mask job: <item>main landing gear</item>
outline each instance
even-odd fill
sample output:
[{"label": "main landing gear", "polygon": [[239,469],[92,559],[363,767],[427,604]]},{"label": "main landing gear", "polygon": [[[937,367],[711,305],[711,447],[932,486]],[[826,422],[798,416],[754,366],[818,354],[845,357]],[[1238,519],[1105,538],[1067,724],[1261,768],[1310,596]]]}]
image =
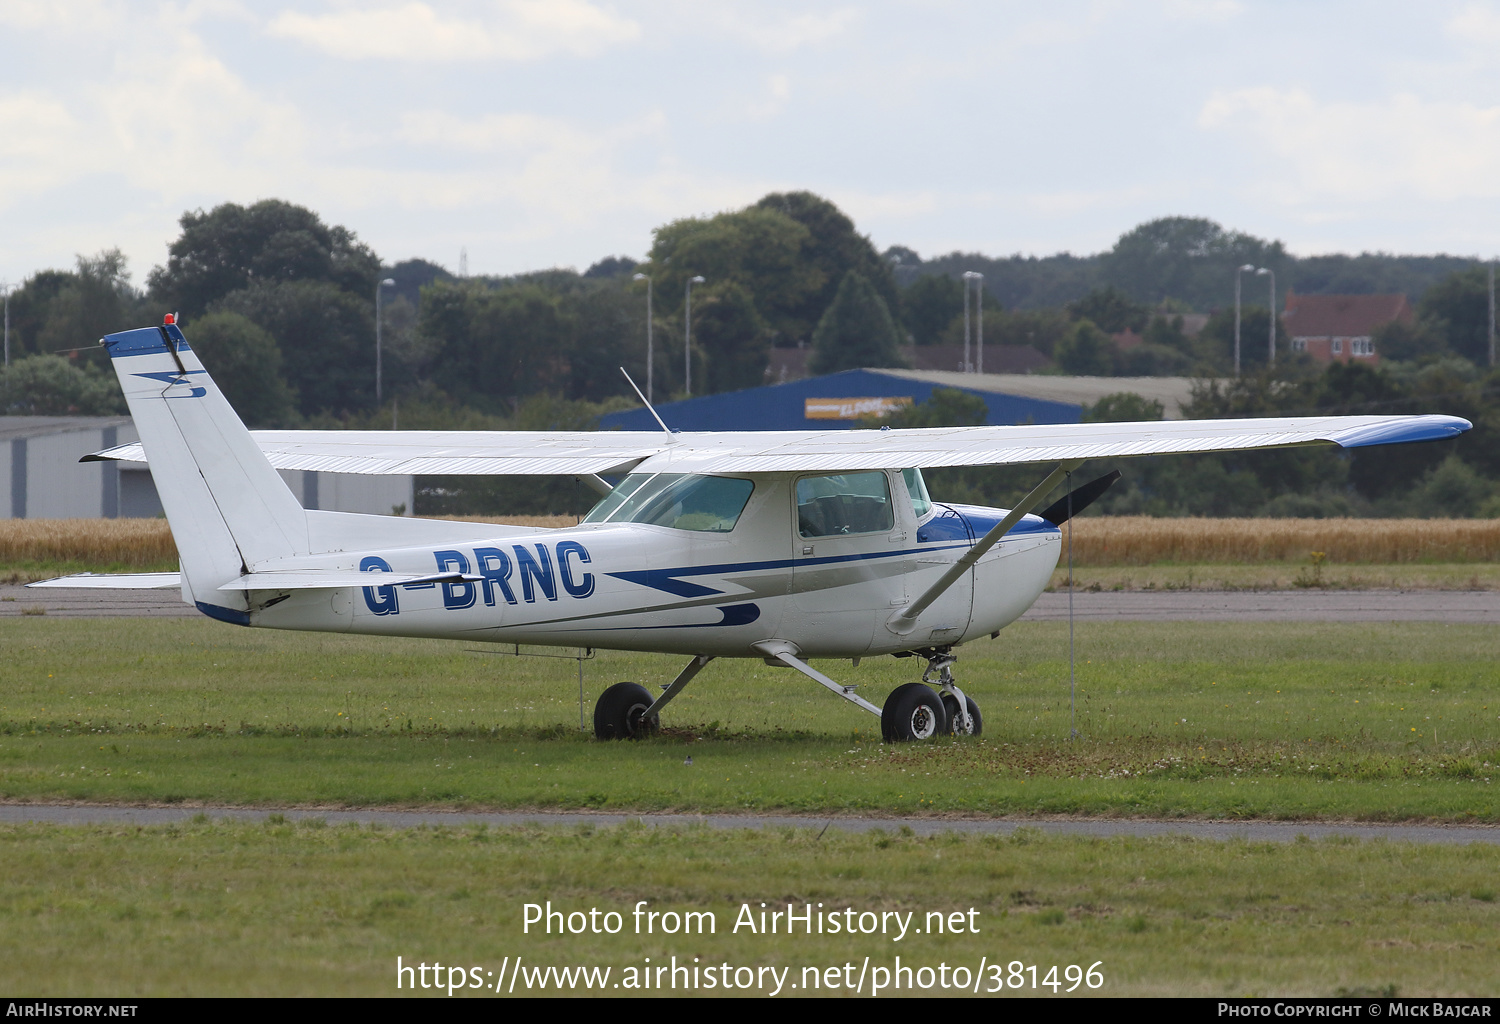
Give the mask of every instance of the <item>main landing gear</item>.
[{"label": "main landing gear", "polygon": [[659,713],[662,707],[674,698],[700,670],[713,660],[713,656],[700,655],[695,657],[671,684],[667,685],[660,696],[654,699],[646,688],[634,682],[619,682],[607,688],[597,700],[594,715],[595,738],[602,740],[643,738],[657,731],[660,724]]}]

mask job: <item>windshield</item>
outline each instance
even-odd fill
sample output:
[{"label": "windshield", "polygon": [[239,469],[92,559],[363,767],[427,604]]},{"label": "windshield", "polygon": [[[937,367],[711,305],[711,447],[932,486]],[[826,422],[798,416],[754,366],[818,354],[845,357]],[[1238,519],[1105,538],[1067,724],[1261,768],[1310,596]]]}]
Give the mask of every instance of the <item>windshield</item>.
[{"label": "windshield", "polygon": [[752,481],[733,478],[684,474],[631,474],[584,518],[583,523],[639,523],[697,532],[729,532],[734,528],[753,491]]},{"label": "windshield", "polygon": [[910,468],[902,470],[902,476],[911,499],[914,513],[918,519],[927,514],[931,507],[931,501],[920,469]]}]

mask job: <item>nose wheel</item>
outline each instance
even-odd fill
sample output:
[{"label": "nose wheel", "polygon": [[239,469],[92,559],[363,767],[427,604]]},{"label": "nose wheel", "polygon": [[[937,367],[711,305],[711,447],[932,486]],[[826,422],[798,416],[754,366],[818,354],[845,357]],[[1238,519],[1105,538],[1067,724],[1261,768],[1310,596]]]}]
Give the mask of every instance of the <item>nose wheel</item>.
[{"label": "nose wheel", "polygon": [[947,733],[959,736],[980,736],[982,731],[982,717],[977,703],[965,694],[955,683],[952,669],[957,660],[948,648],[930,648],[921,652],[928,660],[928,666],[923,676],[924,683],[937,685],[947,717]]}]

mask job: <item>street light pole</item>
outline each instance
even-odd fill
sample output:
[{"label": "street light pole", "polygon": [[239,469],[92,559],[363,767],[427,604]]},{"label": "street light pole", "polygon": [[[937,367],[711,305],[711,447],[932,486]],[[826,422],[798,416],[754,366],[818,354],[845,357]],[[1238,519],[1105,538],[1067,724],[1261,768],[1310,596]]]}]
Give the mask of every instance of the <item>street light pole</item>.
[{"label": "street light pole", "polygon": [[1274,271],[1269,268],[1261,268],[1256,271],[1257,276],[1269,275],[1270,291],[1270,318],[1268,364],[1268,368],[1274,368],[1276,337],[1276,292]]},{"label": "street light pole", "polygon": [[654,358],[653,335],[652,296],[652,280],[650,276],[642,273],[638,273],[633,276],[634,281],[646,280],[648,292],[647,299],[647,356],[646,379],[646,398],[649,406],[653,401],[653,370]]},{"label": "street light pole", "polygon": [[963,373],[973,372],[974,367],[970,357],[971,353],[970,342],[970,312],[969,314],[971,285],[974,279],[983,276],[976,272],[967,271],[962,274],[964,285],[964,338]]},{"label": "street light pole", "polygon": [[376,391],[377,407],[382,404],[382,367],[383,363],[382,346],[382,288],[387,287],[393,287],[396,283],[393,279],[387,278],[378,282],[375,291],[375,305],[376,309],[375,324],[376,350]]},{"label": "street light pole", "polygon": [[701,276],[694,276],[686,282],[685,309],[685,390],[687,397],[691,397],[691,300],[692,284],[697,283],[705,283],[705,278]]},{"label": "street light pole", "polygon": [[1495,285],[1495,268],[1494,261],[1490,260],[1488,270],[1488,305],[1489,309],[1488,338],[1489,345],[1488,354],[1488,360],[1491,367],[1496,366],[1496,308]]},{"label": "street light pole", "polygon": [[1248,271],[1253,273],[1256,268],[1251,264],[1246,264],[1237,268],[1235,274],[1235,311],[1234,334],[1234,372],[1236,377],[1240,377],[1241,369],[1241,293],[1242,281],[1241,274]]},{"label": "street light pole", "polygon": [[[5,368],[10,370],[10,282],[0,283],[0,288],[5,289]],[[1490,363],[1494,364],[1496,360],[1494,340],[1494,313],[1491,313],[1490,320],[1491,324],[1490,331]],[[1494,274],[1490,273],[1490,309],[1494,311],[1494,290]]]},{"label": "street light pole", "polygon": [[976,303],[976,373],[984,374],[983,361],[983,284],[984,274],[973,272],[978,284]]}]

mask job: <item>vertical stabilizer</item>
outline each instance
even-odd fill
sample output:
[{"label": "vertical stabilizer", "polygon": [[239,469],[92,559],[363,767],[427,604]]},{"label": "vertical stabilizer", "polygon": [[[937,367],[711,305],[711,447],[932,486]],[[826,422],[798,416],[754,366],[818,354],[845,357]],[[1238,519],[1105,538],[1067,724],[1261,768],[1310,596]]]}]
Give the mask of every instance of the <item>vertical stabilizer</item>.
[{"label": "vertical stabilizer", "polygon": [[[192,601],[195,594],[218,606],[230,602],[230,593],[216,593],[217,588],[267,560],[309,552],[305,511],[260,449],[169,316],[167,325],[108,335],[101,341],[111,355],[181,559],[185,600]],[[244,611],[242,595],[233,610]]]}]

